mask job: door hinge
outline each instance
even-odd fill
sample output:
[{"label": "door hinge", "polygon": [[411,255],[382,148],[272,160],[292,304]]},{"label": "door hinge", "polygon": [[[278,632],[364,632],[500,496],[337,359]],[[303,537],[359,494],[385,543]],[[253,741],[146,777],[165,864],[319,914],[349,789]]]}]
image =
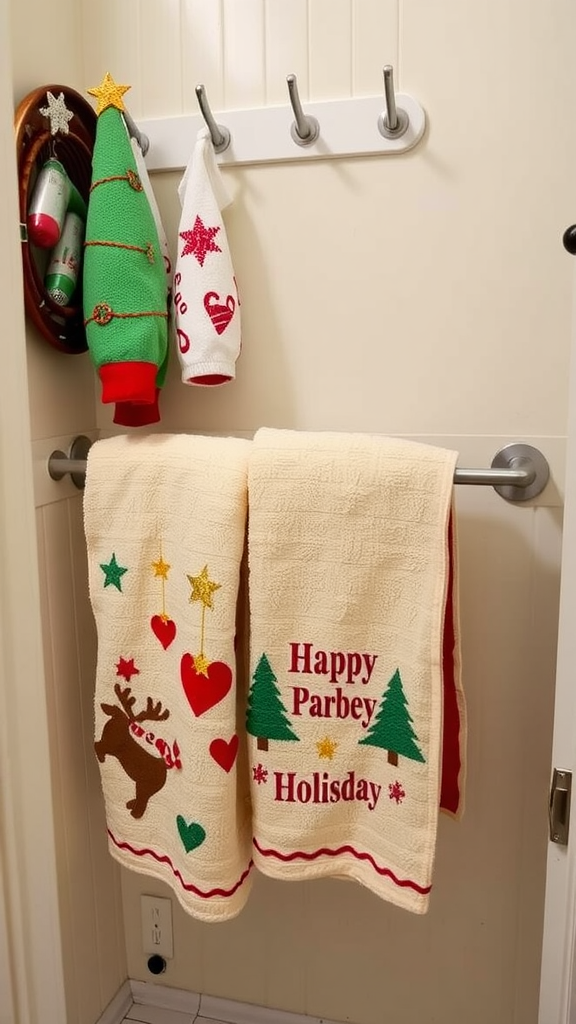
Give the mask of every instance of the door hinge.
[{"label": "door hinge", "polygon": [[567,770],[554,768],[550,793],[549,806],[549,833],[550,841],[562,845],[567,845],[569,837],[570,808],[571,800],[572,772]]}]

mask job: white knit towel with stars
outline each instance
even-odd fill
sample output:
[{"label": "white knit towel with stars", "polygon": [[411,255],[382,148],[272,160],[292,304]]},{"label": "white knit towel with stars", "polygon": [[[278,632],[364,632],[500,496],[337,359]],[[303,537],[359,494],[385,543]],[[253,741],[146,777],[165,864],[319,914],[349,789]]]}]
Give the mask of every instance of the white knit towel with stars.
[{"label": "white knit towel with stars", "polygon": [[241,348],[241,326],[238,294],[226,231],[221,213],[232,201],[221,176],[208,130],[203,127],[199,132],[193,153],[178,189],[182,210],[179,229],[178,250],[174,281],[174,299],[177,348],[182,371],[182,380],[185,384],[208,386],[223,384],[235,377],[235,364]]}]

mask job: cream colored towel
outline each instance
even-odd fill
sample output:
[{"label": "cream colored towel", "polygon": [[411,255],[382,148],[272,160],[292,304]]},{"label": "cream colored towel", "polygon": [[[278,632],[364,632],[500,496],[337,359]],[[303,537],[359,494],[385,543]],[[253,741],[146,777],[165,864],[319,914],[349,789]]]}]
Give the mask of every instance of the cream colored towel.
[{"label": "cream colored towel", "polygon": [[207,922],[235,917],[247,901],[251,860],[251,832],[243,730],[238,731],[234,642],[237,597],[246,523],[248,442],[239,439],[157,435],[149,437],[117,437],[95,443],[88,458],[84,511],[89,568],[90,595],[99,635],[95,701],[96,752],[100,763],[111,853],[121,864],[169,883],[185,910]]},{"label": "cream colored towel", "polygon": [[364,435],[298,433],[265,429],[256,433],[249,469],[249,569],[251,620],[251,682],[247,714],[252,795],[255,864],[264,874],[288,880],[333,875],[355,879],[392,903],[418,913],[426,912],[430,894],[440,796],[444,619],[448,586],[448,534],[456,453],[411,442]]}]

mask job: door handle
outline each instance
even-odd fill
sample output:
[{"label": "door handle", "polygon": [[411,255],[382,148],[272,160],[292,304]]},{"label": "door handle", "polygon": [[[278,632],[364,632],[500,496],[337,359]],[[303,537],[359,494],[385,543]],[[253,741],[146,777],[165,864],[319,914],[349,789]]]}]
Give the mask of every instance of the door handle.
[{"label": "door handle", "polygon": [[549,803],[549,833],[550,841],[562,845],[568,845],[571,795],[572,775],[571,771],[554,768]]}]

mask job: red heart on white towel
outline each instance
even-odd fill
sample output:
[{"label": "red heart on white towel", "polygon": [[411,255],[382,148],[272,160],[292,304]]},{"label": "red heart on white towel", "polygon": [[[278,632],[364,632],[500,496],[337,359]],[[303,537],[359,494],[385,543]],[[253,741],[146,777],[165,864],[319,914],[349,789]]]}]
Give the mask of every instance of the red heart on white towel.
[{"label": "red heart on white towel", "polygon": [[221,738],[218,738],[212,741],[209,747],[210,754],[216,763],[224,770],[228,773],[232,769],[237,755],[239,744],[239,738],[235,734],[229,742]]},{"label": "red heart on white towel", "polygon": [[208,292],[204,298],[204,307],[214,326],[214,327],[219,336],[225,331],[233,317],[235,310],[236,304],[232,295],[228,295],[225,304],[220,304],[220,294],[213,292]]},{"label": "red heart on white towel", "polygon": [[232,671],[226,663],[216,661],[209,664],[205,674],[197,672],[194,663],[194,656],[186,652],[181,658],[181,680],[187,699],[194,714],[198,717],[218,704],[228,693],[232,684]]},{"label": "red heart on white towel", "polygon": [[154,615],[151,620],[151,628],[155,635],[162,645],[165,651],[175,639],[176,633],[176,625],[172,619],[158,615]]}]

